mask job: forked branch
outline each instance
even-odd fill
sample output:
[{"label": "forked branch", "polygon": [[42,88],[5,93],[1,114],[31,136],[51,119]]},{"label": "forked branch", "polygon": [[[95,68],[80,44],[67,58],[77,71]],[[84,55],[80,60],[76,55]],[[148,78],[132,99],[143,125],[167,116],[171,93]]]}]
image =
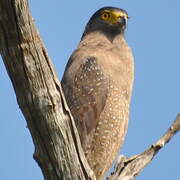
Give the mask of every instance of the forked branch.
[{"label": "forked branch", "polygon": [[165,134],[154,144],[142,153],[138,155],[128,158],[124,156],[120,156],[115,170],[108,179],[111,180],[134,180],[135,177],[150,163],[154,156],[158,153],[160,149],[164,147],[166,143],[168,143],[171,139],[180,129],[180,114],[179,114],[174,122]]}]

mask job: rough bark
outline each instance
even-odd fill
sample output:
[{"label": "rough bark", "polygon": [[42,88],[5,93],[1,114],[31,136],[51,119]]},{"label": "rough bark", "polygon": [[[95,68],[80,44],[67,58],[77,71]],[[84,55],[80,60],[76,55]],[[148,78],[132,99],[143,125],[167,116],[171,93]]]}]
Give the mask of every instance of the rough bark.
[{"label": "rough bark", "polygon": [[80,145],[77,131],[75,127],[71,116],[64,99],[59,81],[49,58],[47,54],[46,50],[37,30],[34,25],[33,21],[28,8],[27,0],[0,0],[0,52],[14,88],[19,106],[27,122],[28,127],[31,133],[35,147],[34,157],[40,166],[46,180],[50,180],[69,179],[73,180],[82,179],[93,179],[92,173],[87,163]]},{"label": "rough bark", "polygon": [[[66,104],[61,88],[61,86],[43,43],[30,15],[27,0],[0,0],[0,52],[7,70],[9,76],[12,82],[16,95],[18,103],[27,122],[28,127],[31,133],[35,148],[34,158],[39,165],[46,180],[52,180],[69,179],[74,180],[95,179],[94,175],[88,165],[81,147],[78,134],[71,114]],[[149,163],[156,154],[171,138],[174,134],[180,130],[180,118],[178,116],[175,122],[162,138],[148,149],[141,154],[128,158],[121,156],[115,171],[109,178],[111,180],[131,180],[140,173],[145,166]]]}]

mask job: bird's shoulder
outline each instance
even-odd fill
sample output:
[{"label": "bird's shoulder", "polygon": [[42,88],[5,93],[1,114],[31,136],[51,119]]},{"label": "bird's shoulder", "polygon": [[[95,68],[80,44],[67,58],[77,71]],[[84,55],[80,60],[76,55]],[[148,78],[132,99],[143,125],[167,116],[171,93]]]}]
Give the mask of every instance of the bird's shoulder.
[{"label": "bird's shoulder", "polygon": [[81,88],[85,89],[86,87],[86,93],[90,93],[88,91],[92,90],[92,88],[96,90],[100,89],[101,87],[105,85],[105,82],[107,85],[108,80],[105,76],[102,68],[98,61],[98,58],[94,56],[78,56],[77,53],[74,53],[70,58],[67,65],[62,79],[62,83],[64,86],[68,85],[73,87],[74,88]]}]

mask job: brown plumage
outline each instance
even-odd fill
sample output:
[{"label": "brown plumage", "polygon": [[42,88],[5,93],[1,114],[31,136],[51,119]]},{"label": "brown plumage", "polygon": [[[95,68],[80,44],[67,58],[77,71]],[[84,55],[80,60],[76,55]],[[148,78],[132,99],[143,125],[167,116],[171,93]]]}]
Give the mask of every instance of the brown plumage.
[{"label": "brown plumage", "polygon": [[124,38],[124,31],[128,17],[127,13],[122,9],[110,7],[106,7],[97,11],[91,18],[87,25],[81,40],[77,48],[72,54],[66,67],[62,81],[62,86],[66,99],[75,121],[80,137],[81,143],[88,161],[98,180],[102,178],[111,165],[116,156],[118,151],[122,144],[123,144],[127,129],[129,116],[129,108],[133,82],[133,57],[131,51]]}]

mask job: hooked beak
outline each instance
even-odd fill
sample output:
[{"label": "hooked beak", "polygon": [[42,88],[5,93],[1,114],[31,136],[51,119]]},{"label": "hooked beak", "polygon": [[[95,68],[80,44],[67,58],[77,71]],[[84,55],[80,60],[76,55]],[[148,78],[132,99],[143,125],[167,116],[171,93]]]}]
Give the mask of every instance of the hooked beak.
[{"label": "hooked beak", "polygon": [[120,18],[119,16],[119,23],[124,26],[124,24],[125,26],[127,22],[127,18],[125,16],[121,16]]}]

